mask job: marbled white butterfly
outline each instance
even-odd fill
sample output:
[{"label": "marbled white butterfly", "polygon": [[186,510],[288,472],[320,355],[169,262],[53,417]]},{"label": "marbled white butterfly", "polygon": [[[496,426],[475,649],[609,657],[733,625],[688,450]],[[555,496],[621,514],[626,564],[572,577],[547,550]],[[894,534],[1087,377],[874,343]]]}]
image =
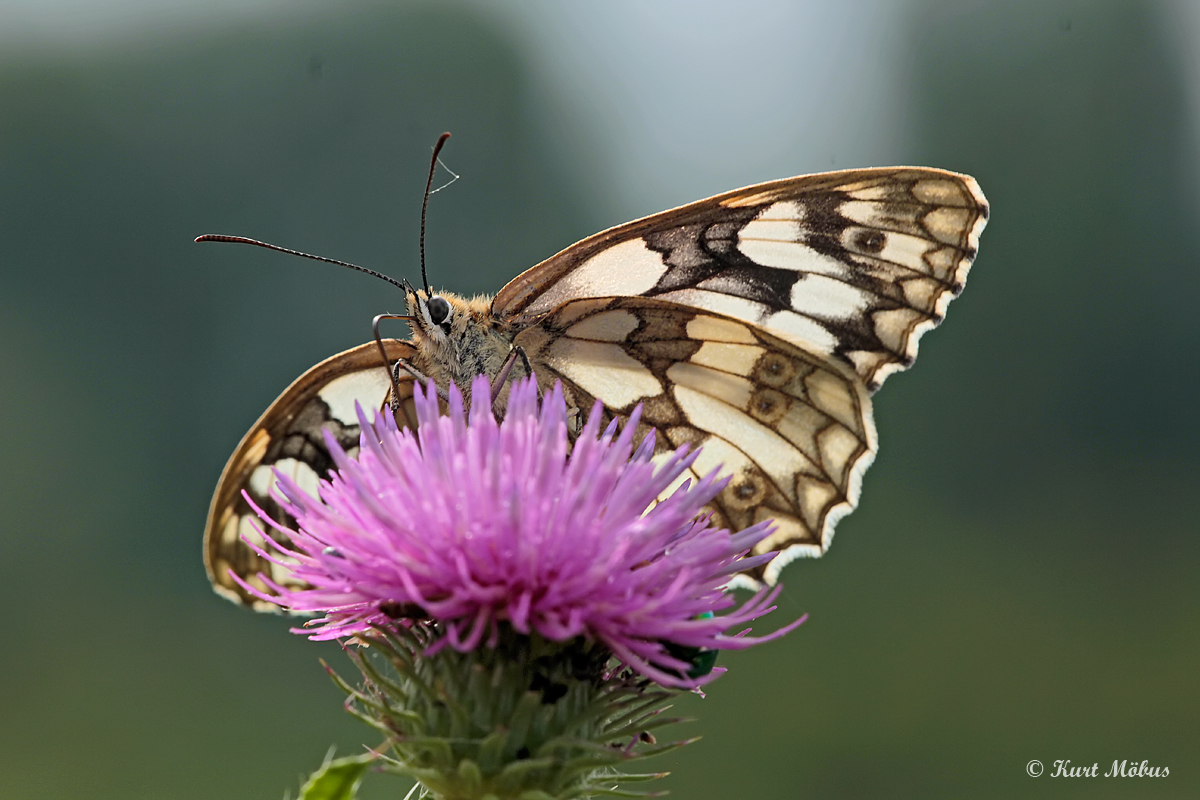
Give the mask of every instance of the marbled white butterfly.
[{"label": "marbled white butterfly", "polygon": [[311,493],[332,464],[320,432],[328,428],[353,453],[360,436],[354,402],[377,409],[390,399],[399,419],[415,419],[411,403],[414,380],[467,388],[475,375],[492,376],[499,411],[508,395],[505,379],[535,372],[543,388],[560,381],[579,422],[599,399],[606,418],[625,418],[642,403],[642,427],[657,429],[660,449],[688,443],[703,448],[692,478],[719,466],[733,479],[712,506],[718,524],[736,529],[773,517],[778,531],[758,547],[782,552],[755,577],[773,583],[782,567],[797,556],[818,556],[829,547],[835,523],[857,503],[862,477],[878,449],[870,396],[893,373],[913,364],[921,335],[941,322],[949,301],[962,291],[989,208],[973,178],[932,168],[892,167],[806,175],[743,188],[606,230],[577,243],[514,278],[495,297],[472,299],[405,286],[412,339],[382,341],[391,371],[385,369],[375,342],[340,353],[314,366],[285,390],[248,432],[225,467],[211,505],[204,543],[208,575],[219,594],[262,610],[276,608],[249,595],[228,576],[229,570],[260,587],[259,571],[287,583],[287,571],[258,557],[241,538],[261,541],[242,490],[283,521],[283,514],[268,495],[277,468]]}]

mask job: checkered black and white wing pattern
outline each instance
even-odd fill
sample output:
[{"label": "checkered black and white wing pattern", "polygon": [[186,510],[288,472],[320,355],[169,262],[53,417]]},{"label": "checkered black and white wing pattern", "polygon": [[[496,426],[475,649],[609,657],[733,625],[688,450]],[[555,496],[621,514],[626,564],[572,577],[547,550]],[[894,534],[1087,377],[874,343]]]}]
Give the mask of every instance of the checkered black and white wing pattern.
[{"label": "checkered black and white wing pattern", "polygon": [[586,415],[597,398],[603,402],[605,419],[627,418],[637,405],[643,405],[642,427],[656,429],[660,454],[686,443],[702,451],[691,472],[679,479],[696,478],[717,469],[732,480],[711,506],[718,524],[739,530],[766,519],[775,519],[776,533],[759,545],[759,553],[778,549],[782,553],[753,577],[773,582],[782,566],[796,557],[819,555],[828,547],[836,522],[856,505],[863,473],[877,452],[870,399],[861,381],[848,367],[812,353],[762,329],[733,318],[651,298],[617,297],[571,301],[516,338],[529,355],[542,383],[562,382],[569,406]]},{"label": "checkered black and white wing pattern", "polygon": [[[273,402],[241,441],[222,473],[209,510],[204,541],[205,566],[215,591],[228,599],[261,611],[280,611],[279,607],[254,597],[229,576],[231,571],[257,589],[268,591],[259,574],[264,574],[281,584],[300,589],[288,570],[257,555],[242,537],[262,546],[261,522],[243,495],[243,490],[277,522],[289,527],[295,523],[270,495],[278,471],[292,479],[302,489],[316,497],[318,484],[333,466],[322,432],[328,430],[349,454],[357,454],[360,430],[355,408],[356,401],[369,413],[386,405],[392,386],[374,341],[325,359],[302,375]],[[400,424],[417,418],[412,404],[413,378],[402,372],[399,384],[405,413],[398,415]],[[405,342],[383,340],[388,359],[411,358],[415,350]],[[272,530],[271,535],[287,547],[286,537]]]},{"label": "checkered black and white wing pattern", "polygon": [[492,308],[500,316],[532,321],[574,299],[626,295],[651,297],[740,319],[852,368],[872,392],[891,374],[913,364],[921,334],[942,322],[948,304],[962,289],[989,211],[986,201],[973,178],[936,169],[900,167],[823,173],[762,184],[721,195],[610,229],[580,242],[517,277],[497,295]]}]

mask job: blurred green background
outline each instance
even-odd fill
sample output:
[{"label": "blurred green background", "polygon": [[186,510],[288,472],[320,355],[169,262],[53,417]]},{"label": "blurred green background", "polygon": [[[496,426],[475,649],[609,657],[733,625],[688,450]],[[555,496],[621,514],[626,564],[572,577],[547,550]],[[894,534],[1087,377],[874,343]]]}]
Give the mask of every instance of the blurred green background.
[{"label": "blurred green background", "polygon": [[[443,158],[463,179],[433,198],[427,239],[432,280],[458,292],[496,291],[510,276],[581,237],[611,224],[756,181],[829,169],[909,162],[973,173],[994,209],[969,286],[942,328],[926,337],[918,369],[891,380],[875,400],[883,450],[827,558],[788,567],[780,621],[808,611],[812,619],[786,640],[723,658],[729,674],[682,705],[700,742],[646,766],[674,771],[666,786],[679,798],[1200,797],[1200,612],[1198,490],[1200,131],[1200,12],[1190,3],[1063,2],[643,3],[178,3],[0,1],[0,580],[5,656],[0,663],[0,798],[279,798],[336,743],[344,754],[376,738],[348,715],[316,659],[346,664],[337,651],[288,634],[285,620],[246,613],[209,592],[199,546],[207,502],[223,463],[246,428],[289,381],[323,357],[367,340],[371,315],[400,308],[399,295],[367,276],[248,248],[192,245],[200,232],[241,233],[415,278],[420,195],[430,147],[442,129],[455,133]],[[1171,769],[1169,778],[1028,778],[1024,765],[1031,759],[1088,765],[1126,759]],[[376,778],[363,791],[368,800],[403,796],[400,782]]]}]

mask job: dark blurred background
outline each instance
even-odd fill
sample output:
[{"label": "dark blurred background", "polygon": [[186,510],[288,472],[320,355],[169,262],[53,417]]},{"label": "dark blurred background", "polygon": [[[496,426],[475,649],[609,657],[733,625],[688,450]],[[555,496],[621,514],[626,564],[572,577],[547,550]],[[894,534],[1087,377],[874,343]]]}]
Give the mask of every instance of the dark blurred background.
[{"label": "dark blurred background", "polygon": [[[191,244],[200,232],[241,233],[415,278],[420,195],[431,144],[443,129],[454,133],[443,159],[463,179],[433,198],[427,240],[432,281],[459,292],[496,291],[515,273],[601,227],[756,181],[830,169],[912,162],[974,174],[994,209],[968,290],[922,347],[920,364],[876,396],[882,452],[827,558],[788,567],[780,621],[808,611],[812,619],[786,640],[722,658],[730,672],[683,707],[700,742],[645,766],[675,772],[665,783],[678,798],[1189,797],[1200,796],[1200,547],[1197,518],[1200,363],[1197,129],[1200,13],[1188,3],[981,2],[560,4],[542,3],[142,3],[0,2],[0,580],[5,656],[0,663],[0,798],[280,798],[335,745],[347,754],[376,736],[346,714],[317,657],[350,669],[338,651],[289,634],[284,619],[248,614],[209,592],[199,549],[206,506],[222,465],[244,431],[282,388],[315,361],[368,339],[371,315],[400,308],[399,295],[367,276],[248,248]],[[1169,778],[1050,778],[1054,759],[1106,770],[1115,758],[1170,768]],[[403,784],[376,777],[363,790],[368,800],[402,796]],[[1038,779],[1024,773],[1035,757],[1050,769]]]}]

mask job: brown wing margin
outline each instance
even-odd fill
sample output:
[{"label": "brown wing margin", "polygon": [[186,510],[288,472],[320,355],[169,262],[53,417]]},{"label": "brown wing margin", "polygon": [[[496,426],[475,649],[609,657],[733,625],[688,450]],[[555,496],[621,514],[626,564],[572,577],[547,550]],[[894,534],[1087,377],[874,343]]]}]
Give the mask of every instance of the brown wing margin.
[{"label": "brown wing margin", "polygon": [[[374,341],[332,356],[311,368],[291,384],[267,409],[244,436],[224,468],[210,505],[204,536],[204,558],[206,571],[216,593],[260,611],[279,611],[278,607],[253,597],[228,576],[230,570],[257,587],[266,588],[257,576],[261,572],[286,580],[286,575],[273,573],[273,565],[258,556],[240,539],[253,512],[241,494],[247,489],[278,522],[291,521],[263,491],[250,483],[255,470],[288,459],[293,463],[305,463],[323,478],[329,457],[322,440],[320,429],[330,425],[345,447],[357,443],[357,421],[336,419],[319,395],[337,381],[349,379],[348,391],[360,382],[366,390],[361,397],[351,392],[346,401],[357,399],[366,409],[377,408],[387,401],[389,381]],[[415,350],[410,343],[388,339],[383,341],[388,360],[413,357]],[[401,375],[400,389],[411,419],[416,419],[411,404],[413,385],[410,376]]]}]

